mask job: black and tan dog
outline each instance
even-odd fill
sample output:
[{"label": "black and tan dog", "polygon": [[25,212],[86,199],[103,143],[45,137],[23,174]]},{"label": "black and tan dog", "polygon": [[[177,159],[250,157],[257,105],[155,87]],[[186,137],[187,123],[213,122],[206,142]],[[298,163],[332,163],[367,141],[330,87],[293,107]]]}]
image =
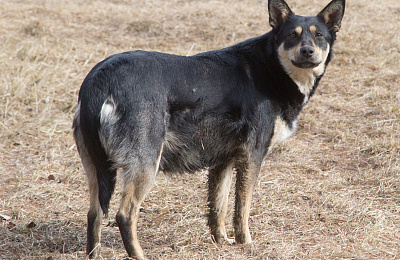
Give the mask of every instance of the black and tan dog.
[{"label": "black and tan dog", "polygon": [[[345,0],[334,0],[315,17],[296,16],[283,0],[269,0],[268,4],[271,32],[224,49],[185,57],[153,52],[136,51],[114,55],[96,65],[88,75],[81,86],[78,104],[73,125],[75,139],[88,179],[90,190],[90,209],[88,213],[87,252],[91,257],[98,253],[102,215],[107,214],[110,199],[115,186],[117,169],[121,169],[123,184],[122,200],[116,219],[128,255],[140,259],[146,258],[137,237],[137,224],[140,206],[155,181],[157,172],[192,173],[204,169],[209,170],[209,207],[208,224],[215,242],[251,243],[248,221],[252,194],[263,158],[271,147],[289,137],[296,130],[296,118],[315,90],[331,58],[331,50],[341,23],[345,7]],[[234,218],[235,240],[228,239],[225,227],[228,197],[234,171],[236,175],[235,207]]]}]

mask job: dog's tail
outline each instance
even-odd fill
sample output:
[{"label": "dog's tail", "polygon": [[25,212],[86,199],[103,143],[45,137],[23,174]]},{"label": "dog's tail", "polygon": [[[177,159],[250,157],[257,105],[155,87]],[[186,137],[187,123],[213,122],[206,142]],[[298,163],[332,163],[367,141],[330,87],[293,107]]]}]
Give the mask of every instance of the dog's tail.
[{"label": "dog's tail", "polygon": [[97,178],[99,189],[99,202],[102,210],[105,216],[109,215],[108,214],[109,203],[111,199],[111,197],[114,191],[116,182],[116,170],[111,168],[113,167],[112,166],[106,159],[104,167],[100,167],[102,168],[97,171]]}]

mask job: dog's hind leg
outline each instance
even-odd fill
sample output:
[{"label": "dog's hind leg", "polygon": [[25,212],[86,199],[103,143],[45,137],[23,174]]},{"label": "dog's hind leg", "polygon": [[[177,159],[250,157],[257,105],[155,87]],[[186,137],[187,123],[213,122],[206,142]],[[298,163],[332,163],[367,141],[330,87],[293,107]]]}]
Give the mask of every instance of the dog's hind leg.
[{"label": "dog's hind leg", "polygon": [[96,168],[89,156],[86,149],[82,144],[83,147],[78,146],[83,165],[86,173],[89,186],[90,203],[90,207],[87,216],[87,237],[86,254],[91,258],[97,256],[99,252],[100,244],[101,230],[101,226],[103,215],[99,200],[99,187],[97,179]]},{"label": "dog's hind leg", "polygon": [[138,259],[145,259],[143,251],[139,243],[137,232],[137,226],[139,215],[140,206],[151,188],[155,178],[155,171],[154,167],[149,169],[144,169],[139,173],[131,173],[125,172],[125,175],[136,175],[131,177],[127,177],[124,181],[124,188],[123,188],[121,204],[118,212],[116,218],[121,234],[126,251],[130,257],[135,257]]},{"label": "dog's hind leg", "polygon": [[[90,202],[90,207],[87,216],[87,240],[86,253],[91,258],[98,255],[100,246],[101,228],[103,213],[107,214],[108,204],[115,185],[116,170],[112,170],[107,162],[93,161],[88,152],[85,145],[81,142],[80,143],[78,134],[77,143],[79,151],[86,174],[89,186]],[[108,183],[104,183],[104,176],[101,182],[98,181],[99,174],[107,175]],[[105,212],[102,208],[100,197],[100,193],[103,193],[103,207],[105,207]],[[102,189],[99,188],[99,184],[102,185]],[[105,189],[110,190],[106,192]],[[107,193],[108,195],[104,196]]]},{"label": "dog's hind leg", "polygon": [[249,230],[248,221],[250,213],[250,209],[253,191],[254,189],[259,172],[260,167],[260,163],[254,162],[249,162],[246,160],[244,161],[236,162],[235,167],[237,172],[236,187],[235,210],[233,224],[234,222],[235,236],[236,243],[241,244],[249,244],[252,242]]},{"label": "dog's hind leg", "polygon": [[[84,138],[81,130],[79,114],[80,105],[78,107],[74,122],[74,136],[84,169],[86,173],[89,186],[90,200],[90,207],[87,216],[87,240],[86,253],[91,258],[98,255],[100,246],[101,228],[103,213],[107,214],[109,202],[115,186],[115,182],[116,170],[111,169],[109,162],[105,159],[105,155],[103,150],[99,148],[99,144],[94,140],[89,141],[89,138]],[[89,148],[93,155],[93,156],[90,155]],[[99,176],[101,180],[99,181]]]},{"label": "dog's hind leg", "polygon": [[82,158],[82,160],[88,180],[89,188],[90,202],[90,206],[89,210],[87,214],[87,239],[86,254],[91,258],[97,256],[99,251],[100,245],[101,230],[101,226],[103,215],[100,205],[99,198],[99,186],[97,180],[96,174],[96,170],[93,164],[86,159]]},{"label": "dog's hind leg", "polygon": [[[87,216],[87,246],[86,250],[87,255],[91,258],[97,256],[99,251],[100,245],[101,229],[101,225],[103,216],[103,211],[106,215],[107,211],[104,212],[101,205],[99,196],[101,195],[100,193],[104,192],[104,187],[99,189],[99,184],[102,185],[98,181],[98,172],[109,175],[111,178],[110,183],[112,191],[113,191],[115,185],[115,181],[116,171],[108,168],[107,163],[104,165],[95,165],[87,161],[87,159],[82,158],[83,164],[88,178],[90,198],[90,207]],[[105,202],[107,208],[111,197],[111,193],[103,202]]]},{"label": "dog's hind leg", "polygon": [[160,155],[155,163],[150,165],[147,163],[143,164],[139,163],[124,169],[123,176],[123,187],[121,203],[119,210],[116,217],[117,222],[125,248],[129,256],[139,259],[146,259],[143,251],[139,243],[137,232],[137,226],[139,215],[140,206],[149,192],[154,183],[160,160],[162,150],[161,148]]},{"label": "dog's hind leg", "polygon": [[232,181],[233,171],[233,163],[230,163],[227,165],[218,166],[209,170],[208,183],[209,192],[208,197],[209,207],[208,224],[210,228],[212,237],[217,243],[221,244],[225,242],[232,243],[235,241],[232,239],[228,239],[225,226],[226,217],[227,213],[228,201],[229,193]]}]

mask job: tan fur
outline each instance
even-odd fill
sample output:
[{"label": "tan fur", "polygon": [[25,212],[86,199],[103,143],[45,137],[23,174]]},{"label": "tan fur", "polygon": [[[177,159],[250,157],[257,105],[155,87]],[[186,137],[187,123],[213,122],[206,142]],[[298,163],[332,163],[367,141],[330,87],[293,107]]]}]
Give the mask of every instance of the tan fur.
[{"label": "tan fur", "polygon": [[[248,220],[250,216],[251,203],[253,192],[253,186],[250,190],[250,188],[246,189],[246,193],[244,195],[245,201],[244,199],[245,204],[243,208],[242,216],[243,216],[241,225],[241,229],[242,233],[244,236],[244,240],[240,241],[244,244],[248,244],[252,243],[252,240],[249,229]],[[239,232],[238,232],[239,234],[241,233]]]},{"label": "tan fur", "polygon": [[101,227],[103,217],[103,213],[100,205],[99,198],[98,193],[99,195],[98,185],[96,176],[96,172],[94,168],[93,164],[85,162],[83,158],[82,160],[83,164],[88,177],[89,188],[90,200],[90,206],[88,214],[89,215],[91,214],[96,216],[93,225],[93,230],[87,230],[88,234],[91,231],[93,240],[92,243],[95,245],[91,251],[87,250],[87,254],[92,254],[92,256],[98,255],[100,249]]},{"label": "tan fur", "polygon": [[250,244],[252,241],[249,229],[248,221],[250,214],[250,209],[252,197],[253,192],[256,180],[260,169],[258,165],[253,162],[246,161],[239,163],[235,166],[237,170],[237,176],[236,185],[237,190],[235,206],[234,226],[235,230],[235,239],[237,243],[244,244]]},{"label": "tan fur", "polygon": [[315,34],[317,30],[316,26],[315,25],[311,25],[309,29],[312,34],[315,35]]},{"label": "tan fur", "polygon": [[180,149],[182,145],[186,147],[188,146],[182,142],[176,132],[171,131],[167,131],[165,134],[164,141],[165,148],[171,150]]},{"label": "tan fur", "polygon": [[119,210],[117,214],[117,222],[120,229],[124,244],[128,252],[129,256],[134,257],[141,260],[146,259],[143,250],[140,245],[137,233],[137,226],[141,204],[150,190],[154,181],[155,172],[143,172],[141,176],[137,176],[134,180],[125,180],[123,189],[121,202]]},{"label": "tan fur", "polygon": [[228,196],[231,186],[233,174],[233,164],[230,164],[224,171],[222,174],[224,176],[222,180],[218,183],[218,186],[217,191],[218,189],[217,201],[220,202],[216,205],[218,213],[222,213],[222,212],[226,211],[225,207],[227,204],[228,200]]},{"label": "tan fur", "polygon": [[299,68],[292,64],[292,60],[295,60],[297,55],[301,55],[300,54],[301,43],[294,48],[288,50],[284,50],[283,43],[278,49],[278,53],[280,61],[285,70],[293,81],[298,85],[299,89],[306,97],[306,99],[314,85],[316,78],[320,76],[324,73],[325,69],[325,62],[329,53],[330,47],[329,44],[324,52],[322,49],[315,47],[315,55],[319,57],[320,65],[314,68],[305,69]]},{"label": "tan fur", "polygon": [[217,227],[213,234],[215,241],[220,244],[224,242],[228,242],[230,244],[234,243],[234,239],[228,239],[225,226],[227,211],[229,194],[232,182],[233,172],[233,164],[231,163],[221,174],[222,178],[218,184],[216,188],[216,204],[215,206],[218,217],[217,220]]},{"label": "tan fur", "polygon": [[[280,11],[279,16],[280,16],[279,18],[283,21],[285,21],[289,14],[290,14],[290,10],[285,8],[285,6],[281,4],[280,7]],[[270,20],[270,24],[272,28],[276,28],[277,26],[276,21],[274,20]],[[272,12],[275,10],[269,10]],[[278,16],[277,14],[276,16]]]},{"label": "tan fur", "polygon": [[[333,6],[329,7],[329,5],[326,9],[322,14],[323,20],[324,18],[325,23],[329,23],[332,22],[331,14],[335,13],[336,7],[337,6]],[[338,24],[334,24],[332,28],[332,29],[334,32],[338,32],[340,29],[340,21]]]},{"label": "tan fur", "polygon": [[[90,205],[88,213],[88,218],[92,217],[93,222],[91,227],[92,228],[88,227],[88,238],[91,238],[91,240],[87,242],[93,244],[87,247],[87,254],[91,254],[93,257],[98,255],[100,247],[101,226],[103,215],[99,200],[99,190],[96,172],[96,170],[84,145],[83,137],[80,131],[75,132],[75,137],[77,144],[78,149],[82,162],[84,169],[88,179],[90,199]],[[81,105],[79,102],[75,112],[74,121],[75,119],[76,124],[80,124],[80,113]]]},{"label": "tan fur", "polygon": [[329,12],[325,12],[324,11],[323,16],[325,23],[328,23],[330,21]]},{"label": "tan fur", "polygon": [[240,213],[235,213],[237,214],[235,223],[235,239],[237,243],[244,244],[250,244],[253,242],[252,241],[249,229],[248,221],[250,214],[250,209],[252,197],[252,188],[250,188],[246,190],[246,194],[241,195],[240,199],[241,197],[242,204],[240,208]]},{"label": "tan fur", "polygon": [[295,28],[295,31],[297,35],[301,35],[301,34],[303,30],[301,29],[303,28],[299,26]]},{"label": "tan fur", "polygon": [[[117,222],[120,229],[122,238],[129,255],[141,260],[146,259],[143,250],[140,245],[137,234],[137,226],[139,215],[140,207],[145,198],[154,184],[156,175],[158,171],[160,161],[163,148],[162,146],[154,168],[151,167],[146,169],[142,169],[142,171],[135,174],[131,174],[131,168],[124,169],[123,178],[123,188],[122,197],[119,210],[117,214]],[[137,164],[136,167],[140,167]]]},{"label": "tan fur", "polygon": [[[96,211],[101,212],[100,206],[98,198],[98,185],[95,167],[94,166],[85,147],[82,134],[78,131],[75,136],[77,144],[78,143],[82,145],[78,145],[78,149],[80,157],[81,157],[83,166],[88,179],[90,196],[90,208]],[[81,105],[79,102],[75,114],[75,119],[78,125],[80,121],[79,118]]]},{"label": "tan fur", "polygon": [[120,228],[125,230],[125,232],[129,232],[130,237],[130,241],[124,240],[124,243],[130,243],[130,245],[133,249],[134,252],[128,252],[129,255],[133,254],[137,259],[145,259],[143,250],[140,245],[137,234],[137,224],[139,216],[140,205],[144,199],[144,194],[138,198],[137,195],[141,192],[137,192],[135,185],[131,184],[125,186],[122,194],[122,198],[118,214],[123,216],[128,220],[126,225],[119,224]]}]

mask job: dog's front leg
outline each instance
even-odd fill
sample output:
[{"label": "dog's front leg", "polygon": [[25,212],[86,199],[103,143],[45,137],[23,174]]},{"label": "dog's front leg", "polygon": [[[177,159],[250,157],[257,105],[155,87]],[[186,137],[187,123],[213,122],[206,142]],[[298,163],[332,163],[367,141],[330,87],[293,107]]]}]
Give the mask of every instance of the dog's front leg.
[{"label": "dog's front leg", "polygon": [[209,205],[208,224],[210,228],[212,237],[218,244],[222,244],[226,242],[230,244],[234,243],[234,239],[228,239],[225,226],[228,205],[228,201],[229,193],[232,181],[233,173],[233,163],[228,163],[213,168],[209,170],[208,183],[209,192],[208,195],[208,199]]},{"label": "dog's front leg", "polygon": [[260,168],[260,163],[252,161],[241,161],[236,163],[235,167],[237,171],[236,188],[235,209],[233,222],[235,231],[235,237],[236,243],[241,244],[248,244],[252,242],[249,230],[248,222],[253,191],[256,183]]}]

